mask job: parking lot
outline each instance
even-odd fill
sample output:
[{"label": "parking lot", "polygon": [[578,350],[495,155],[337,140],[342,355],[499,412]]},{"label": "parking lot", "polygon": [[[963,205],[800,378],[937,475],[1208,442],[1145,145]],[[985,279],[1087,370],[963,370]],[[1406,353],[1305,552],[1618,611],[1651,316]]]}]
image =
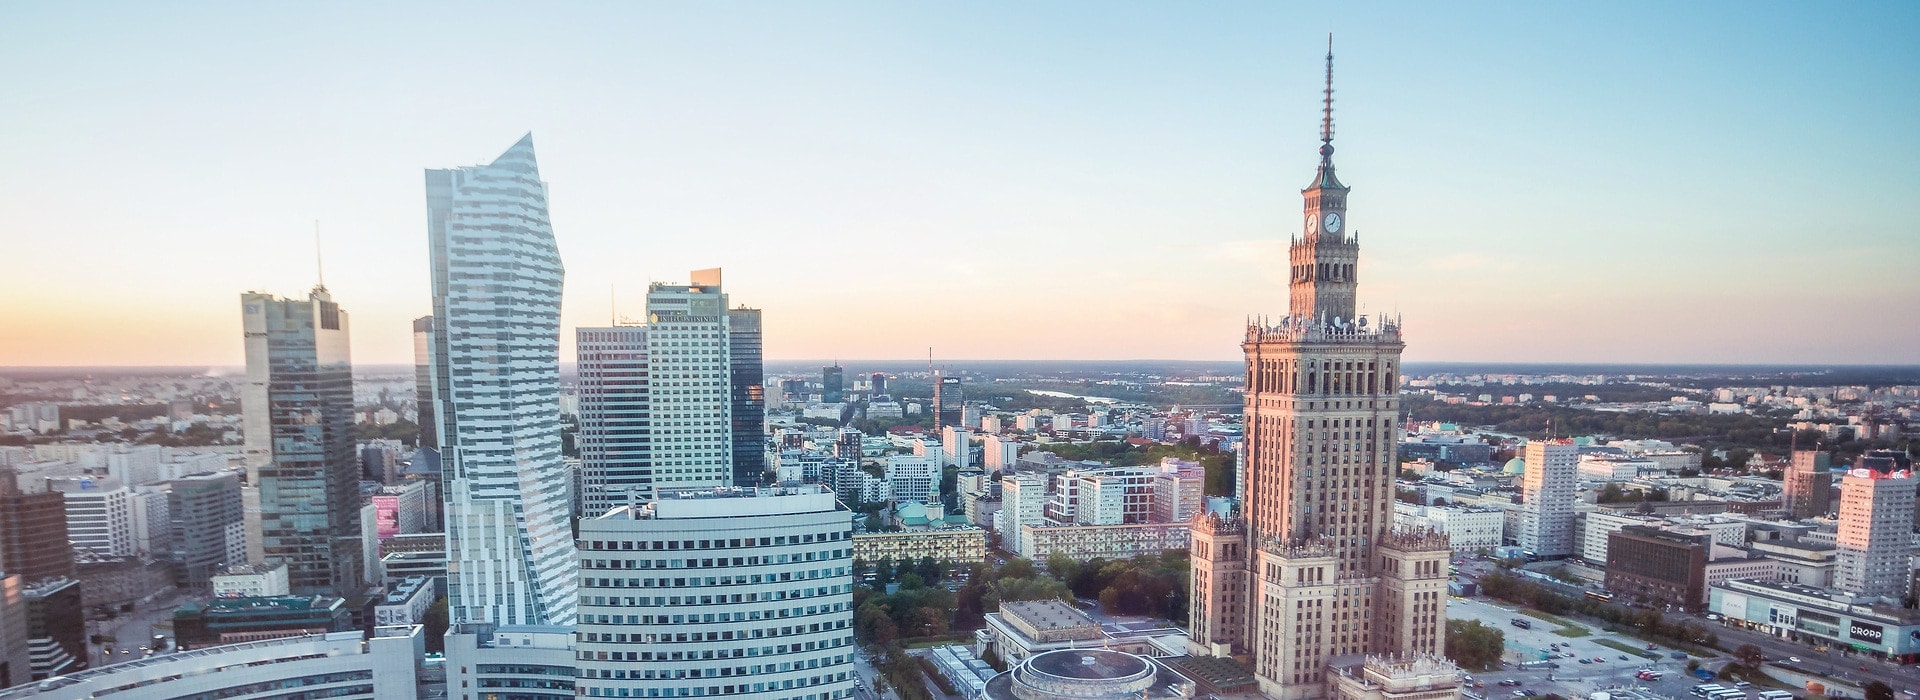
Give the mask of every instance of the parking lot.
[{"label": "parking lot", "polygon": [[[1603,638],[1644,650],[1645,643],[1629,637],[1605,633],[1577,623],[1573,625],[1590,631],[1586,637],[1566,637],[1555,633],[1560,627],[1555,623],[1523,616],[1513,608],[1485,600],[1454,598],[1448,602],[1448,618],[1477,621],[1505,632],[1507,647],[1502,659],[1507,663],[1505,670],[1472,674],[1484,687],[1473,691],[1494,699],[1532,690],[1541,695],[1555,693],[1571,698],[1584,698],[1597,691],[1637,688],[1650,695],[1672,698],[1690,698],[1687,691],[1701,681],[1686,675],[1686,659],[1672,659],[1667,649],[1657,649],[1664,657],[1655,661],[1596,643]],[[1553,644],[1561,645],[1558,669],[1517,670],[1520,662],[1539,661],[1543,650],[1551,653]],[[1659,681],[1637,681],[1635,672],[1646,667],[1665,674]],[[1515,617],[1530,620],[1532,629],[1522,629],[1509,624]],[[1502,680],[1518,681],[1518,687],[1500,686]],[[1604,660],[1581,664],[1579,658]],[[1564,653],[1573,653],[1576,658],[1565,658]]]}]

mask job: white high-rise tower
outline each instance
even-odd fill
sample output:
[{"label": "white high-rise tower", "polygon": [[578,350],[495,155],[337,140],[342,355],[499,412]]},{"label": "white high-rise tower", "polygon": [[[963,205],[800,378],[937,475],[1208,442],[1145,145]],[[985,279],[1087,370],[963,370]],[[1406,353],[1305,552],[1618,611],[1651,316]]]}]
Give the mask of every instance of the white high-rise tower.
[{"label": "white high-rise tower", "polygon": [[569,478],[561,459],[558,352],[563,269],[548,216],[545,184],[540,180],[530,133],[488,165],[426,172],[434,319],[430,350],[432,401],[445,489],[449,603],[452,622],[489,622],[505,625],[572,625],[575,620],[577,573],[569,520]]}]

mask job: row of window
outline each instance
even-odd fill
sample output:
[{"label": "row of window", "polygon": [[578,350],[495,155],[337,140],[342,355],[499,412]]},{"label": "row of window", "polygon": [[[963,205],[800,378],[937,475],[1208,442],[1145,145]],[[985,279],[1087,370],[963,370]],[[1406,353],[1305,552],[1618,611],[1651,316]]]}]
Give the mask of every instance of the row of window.
[{"label": "row of window", "polygon": [[[824,533],[769,537],[702,540],[591,540],[581,542],[583,549],[595,551],[609,550],[622,551],[631,550],[654,551],[722,549],[738,549],[752,547],[782,546],[842,540],[849,539],[850,533],[846,531],[830,531]],[[593,560],[595,568],[635,568],[630,565],[608,564],[603,560]],[[587,566],[589,562],[583,561],[583,566]]]}]

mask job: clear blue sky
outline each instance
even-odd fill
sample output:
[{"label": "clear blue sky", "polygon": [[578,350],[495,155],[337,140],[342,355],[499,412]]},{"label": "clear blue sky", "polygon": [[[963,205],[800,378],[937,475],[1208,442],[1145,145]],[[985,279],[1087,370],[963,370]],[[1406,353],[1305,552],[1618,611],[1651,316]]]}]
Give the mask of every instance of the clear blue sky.
[{"label": "clear blue sky", "polygon": [[1235,358],[1245,316],[1285,312],[1285,250],[1314,161],[1325,35],[1335,32],[1339,164],[1362,243],[1361,304],[1405,315],[1413,360],[1915,363],[1920,350],[1920,3],[1402,3],[570,3],[564,4],[12,3],[0,12],[0,364],[237,364],[242,357],[237,293],[251,288],[297,295],[313,283],[312,220],[325,229],[328,286],[352,314],[358,362],[409,362],[408,319],[429,309],[421,170],[481,163],[533,131],[568,277],[567,323],[604,323],[611,287],[636,312],[643,284],[721,265],[735,302],[766,308],[770,358],[969,358]]}]

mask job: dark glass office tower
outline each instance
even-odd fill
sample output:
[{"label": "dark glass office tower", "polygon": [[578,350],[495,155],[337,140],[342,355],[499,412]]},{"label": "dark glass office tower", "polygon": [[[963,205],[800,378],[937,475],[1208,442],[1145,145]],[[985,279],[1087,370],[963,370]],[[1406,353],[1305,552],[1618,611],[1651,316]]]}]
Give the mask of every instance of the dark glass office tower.
[{"label": "dark glass office tower", "polygon": [[738,486],[757,486],[766,468],[765,425],[766,399],[762,350],[762,310],[742,307],[729,310],[730,386],[732,405],[732,436],[733,483]]},{"label": "dark glass office tower", "polygon": [[840,403],[843,399],[844,384],[843,377],[843,370],[838,364],[831,366],[822,367],[822,403]]},{"label": "dark glass office tower", "polygon": [[241,295],[249,382],[244,401],[266,406],[266,411],[247,410],[246,432],[264,431],[270,438],[271,460],[257,467],[261,509],[261,542],[264,555],[287,563],[290,589],[296,595],[347,594],[363,585],[358,488],[360,470],[352,434],[353,390],[349,345],[348,314],[333,301],[324,286],[316,286],[305,300],[277,298],[260,292]]}]

